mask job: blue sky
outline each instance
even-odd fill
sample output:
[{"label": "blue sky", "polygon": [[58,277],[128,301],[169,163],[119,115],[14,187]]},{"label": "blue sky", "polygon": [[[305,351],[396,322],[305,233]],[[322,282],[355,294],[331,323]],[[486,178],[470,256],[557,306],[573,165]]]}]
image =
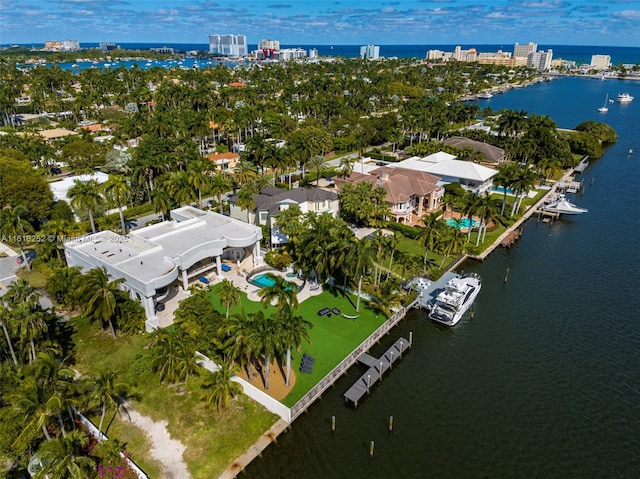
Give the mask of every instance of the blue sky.
[{"label": "blue sky", "polygon": [[287,45],[392,44],[459,44],[466,45],[526,43],[530,41],[540,44],[640,46],[640,0],[343,0],[213,0],[0,0],[0,43],[41,43],[47,40],[73,39],[81,42],[101,42],[208,43],[208,34],[221,33],[245,34],[251,45],[263,38],[276,39]]}]

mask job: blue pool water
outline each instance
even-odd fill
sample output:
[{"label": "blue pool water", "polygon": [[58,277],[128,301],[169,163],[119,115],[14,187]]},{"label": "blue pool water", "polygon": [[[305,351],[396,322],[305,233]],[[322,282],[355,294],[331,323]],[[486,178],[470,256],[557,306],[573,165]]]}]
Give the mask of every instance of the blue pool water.
[{"label": "blue pool water", "polygon": [[[500,186],[495,186],[491,188],[491,191],[497,193],[504,194],[504,187]],[[511,195],[515,194],[514,193],[513,189],[509,188],[506,189],[507,194]]]},{"label": "blue pool water", "polygon": [[275,283],[276,282],[272,279],[268,277],[266,273],[264,273],[256,276],[250,279],[251,283],[262,288],[266,287],[270,287],[274,285]]},{"label": "blue pool water", "polygon": [[[259,288],[271,287],[275,285],[275,281],[267,276],[268,273],[263,273],[253,277],[249,279],[249,282],[256,286],[261,287]],[[290,282],[286,282],[290,285],[286,289],[294,288],[296,285]]]},{"label": "blue pool water", "polygon": [[[460,228],[458,229],[464,228],[468,228],[470,223],[469,218],[461,218],[458,220],[456,220],[452,218],[448,218],[444,220],[448,226],[455,227]],[[478,221],[474,220],[471,220],[471,224],[473,228],[477,227],[479,225]]]}]

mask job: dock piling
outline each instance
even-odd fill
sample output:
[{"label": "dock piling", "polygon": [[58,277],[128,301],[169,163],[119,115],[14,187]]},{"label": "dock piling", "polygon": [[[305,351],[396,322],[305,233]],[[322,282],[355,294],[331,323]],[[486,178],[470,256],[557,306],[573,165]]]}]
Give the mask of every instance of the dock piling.
[{"label": "dock piling", "polygon": [[413,334],[410,330],[409,337],[409,347],[412,347],[412,342]]},{"label": "dock piling", "polygon": [[390,433],[393,429],[393,416],[390,416],[389,419],[389,424],[388,426]]},{"label": "dock piling", "polygon": [[331,426],[332,432],[335,432],[336,422],[335,416],[332,416],[332,424]]},{"label": "dock piling", "polygon": [[370,457],[373,457],[374,453],[374,441],[371,441],[370,444],[369,453]]}]

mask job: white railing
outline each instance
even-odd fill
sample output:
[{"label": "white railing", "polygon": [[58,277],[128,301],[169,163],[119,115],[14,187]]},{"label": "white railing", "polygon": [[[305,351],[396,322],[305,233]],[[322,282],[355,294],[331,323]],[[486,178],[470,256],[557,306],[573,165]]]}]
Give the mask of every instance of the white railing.
[{"label": "white railing", "polygon": [[[98,443],[109,439],[104,433],[103,433],[87,418],[81,414],[78,413],[79,420],[87,430],[91,436],[97,439]],[[133,461],[128,457],[121,451],[120,456],[126,460],[129,466],[137,475],[139,479],[149,479],[145,472]]]}]

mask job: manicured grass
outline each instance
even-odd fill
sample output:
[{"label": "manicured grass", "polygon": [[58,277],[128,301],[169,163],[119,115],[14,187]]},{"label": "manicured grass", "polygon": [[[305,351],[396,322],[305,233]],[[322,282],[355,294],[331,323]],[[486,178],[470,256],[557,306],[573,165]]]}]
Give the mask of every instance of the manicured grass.
[{"label": "manicured grass", "polygon": [[[365,298],[360,301],[360,313],[356,312],[357,295],[344,296],[340,290],[325,290],[319,295],[310,297],[301,303],[298,314],[313,323],[314,327],[309,330],[311,343],[303,343],[300,352],[292,351],[292,363],[296,376],[296,383],[292,390],[282,402],[289,407],[296,402],[387,319],[382,315],[377,315],[368,307]],[[303,352],[316,358],[312,374],[303,374],[298,370]],[[262,309],[261,303],[248,300],[245,294],[242,294],[242,306],[247,314]],[[215,294],[218,284],[211,287],[214,306],[222,313],[226,312]],[[325,308],[340,309],[341,315],[318,316],[317,312]],[[271,306],[264,311],[267,316],[276,310]],[[346,319],[342,314],[351,316],[360,315],[356,320]],[[235,306],[232,311],[238,311],[241,306]]]},{"label": "manicured grass", "polygon": [[[100,331],[97,325],[91,325],[84,319],[75,319],[76,367],[82,373],[110,370],[121,371],[120,379],[134,388],[137,398],[131,402],[139,412],[156,420],[166,420],[171,436],[181,441],[186,447],[184,458],[194,479],[207,479],[218,476],[230,463],[250,446],[277,421],[277,417],[243,395],[235,399],[227,409],[217,412],[213,409],[205,409],[202,399],[203,393],[200,388],[200,377],[192,376],[187,383],[174,386],[161,385],[155,374],[151,373],[141,359],[143,350],[149,340],[148,335],[122,336],[115,340],[109,335]],[[115,430],[118,435],[118,428],[122,427],[124,436],[135,438],[127,447],[134,461],[142,467],[157,467],[149,454],[150,444],[139,437],[138,428],[122,420]],[[151,473],[150,477],[159,477]]]}]

